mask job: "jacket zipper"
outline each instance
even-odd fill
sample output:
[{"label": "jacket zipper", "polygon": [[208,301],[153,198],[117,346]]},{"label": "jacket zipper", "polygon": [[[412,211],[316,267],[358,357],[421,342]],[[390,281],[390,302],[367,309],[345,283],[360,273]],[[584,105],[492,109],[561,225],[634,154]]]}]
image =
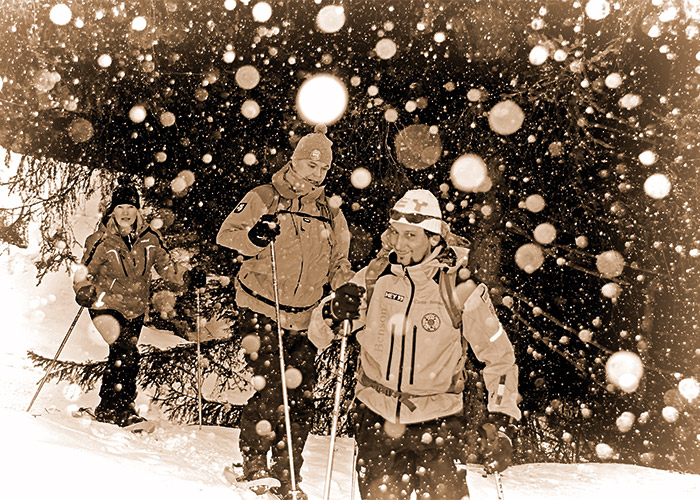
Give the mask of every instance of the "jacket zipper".
[{"label": "jacket zipper", "polygon": [[391,372],[393,354],[394,344],[395,325],[393,324],[392,323],[391,334],[391,341],[389,354],[388,358],[387,367],[386,380],[389,381]]},{"label": "jacket zipper", "polygon": [[[297,279],[297,283],[292,294],[295,298],[297,291],[298,291],[302,281],[303,273],[304,256],[302,255],[299,274]],[[299,245],[301,248],[301,239],[299,233],[299,228],[298,228],[294,218],[296,216],[293,214],[289,214],[292,223],[295,230],[295,233],[299,241]],[[300,199],[297,199],[298,205],[298,211],[301,212],[301,203]],[[290,204],[290,209],[293,209],[294,199]]]},{"label": "jacket zipper", "polygon": [[[398,378],[397,391],[401,392],[403,370],[405,349],[406,333],[407,320],[414,296],[415,290],[415,286],[408,272],[404,271],[411,287],[411,292],[407,303],[402,332],[402,344]],[[397,401],[396,414],[397,423],[400,419],[401,401]]]},{"label": "jacket zipper", "polygon": [[416,350],[417,331],[417,327],[415,324],[413,327],[412,349],[411,358],[411,365],[409,383],[412,385],[414,381],[415,366]]}]

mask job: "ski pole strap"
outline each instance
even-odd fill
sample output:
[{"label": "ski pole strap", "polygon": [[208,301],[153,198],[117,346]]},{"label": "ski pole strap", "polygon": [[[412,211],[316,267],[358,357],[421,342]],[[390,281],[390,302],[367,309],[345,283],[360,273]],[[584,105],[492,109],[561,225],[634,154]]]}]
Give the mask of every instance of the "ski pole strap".
[{"label": "ski pole strap", "polygon": [[409,400],[412,398],[420,397],[417,395],[395,390],[385,386],[371,379],[362,371],[360,371],[359,380],[360,383],[365,386],[373,389],[381,394],[391,397],[397,398],[399,402],[405,405],[410,411],[414,411],[417,407],[414,403]]},{"label": "ski pole strap", "polygon": [[[272,307],[276,307],[275,302],[255,292],[248,287],[238,278],[238,282],[244,292],[263,303]],[[290,313],[299,313],[307,311],[315,307],[318,303],[318,301],[308,306],[302,307],[290,306],[279,303],[279,308],[284,311]]]}]

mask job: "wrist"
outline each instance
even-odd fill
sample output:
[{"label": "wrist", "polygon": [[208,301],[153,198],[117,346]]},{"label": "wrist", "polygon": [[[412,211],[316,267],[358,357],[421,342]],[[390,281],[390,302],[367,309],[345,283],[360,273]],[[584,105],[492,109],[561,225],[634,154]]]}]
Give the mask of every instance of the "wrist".
[{"label": "wrist", "polygon": [[330,322],[331,329],[335,327],[341,322],[333,313],[332,308],[332,300],[327,302],[326,302],[322,308],[322,315],[324,319]]}]

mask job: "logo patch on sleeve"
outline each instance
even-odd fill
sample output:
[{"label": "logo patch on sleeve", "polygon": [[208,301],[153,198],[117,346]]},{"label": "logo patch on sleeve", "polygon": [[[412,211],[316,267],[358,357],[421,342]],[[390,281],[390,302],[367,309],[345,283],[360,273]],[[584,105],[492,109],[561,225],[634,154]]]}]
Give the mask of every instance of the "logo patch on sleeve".
[{"label": "logo patch on sleeve", "polygon": [[385,291],[385,297],[391,300],[395,300],[399,302],[403,302],[406,298],[404,296],[393,292],[387,291]]},{"label": "logo patch on sleeve", "polygon": [[438,315],[434,313],[427,313],[422,317],[421,324],[422,328],[428,332],[435,332],[441,326],[441,321]]},{"label": "logo patch on sleeve", "polygon": [[247,205],[247,203],[243,202],[242,203],[238,203],[240,204],[234,209],[234,213],[239,213],[243,211]]}]

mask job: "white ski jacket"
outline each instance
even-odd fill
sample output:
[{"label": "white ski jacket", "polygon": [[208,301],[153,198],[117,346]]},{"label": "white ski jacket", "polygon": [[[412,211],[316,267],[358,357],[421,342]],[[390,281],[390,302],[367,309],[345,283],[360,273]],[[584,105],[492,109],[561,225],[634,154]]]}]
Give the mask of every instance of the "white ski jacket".
[{"label": "white ski jacket", "polygon": [[[518,375],[513,348],[496,315],[485,284],[477,285],[471,280],[460,285],[450,294],[457,303],[450,311],[440,290],[439,272],[448,276],[466,265],[468,250],[453,246],[445,252],[439,246],[422,263],[407,267],[397,264],[393,253],[382,270],[376,271],[376,263],[362,269],[352,278],[352,282],[369,289],[369,303],[362,301],[360,318],[352,323],[360,348],[356,390],[356,397],[373,411],[391,422],[407,424],[427,421],[461,412],[463,408],[464,367],[468,342],[477,358],[484,363],[483,376],[488,394],[488,411],[504,413],[519,420],[522,415],[517,405]],[[308,336],[319,349],[326,347],[335,336],[322,314],[323,304],[332,298],[328,297],[313,311]],[[461,310],[461,329],[455,328],[449,314]],[[451,255],[451,262],[446,262],[445,255]]]}]

